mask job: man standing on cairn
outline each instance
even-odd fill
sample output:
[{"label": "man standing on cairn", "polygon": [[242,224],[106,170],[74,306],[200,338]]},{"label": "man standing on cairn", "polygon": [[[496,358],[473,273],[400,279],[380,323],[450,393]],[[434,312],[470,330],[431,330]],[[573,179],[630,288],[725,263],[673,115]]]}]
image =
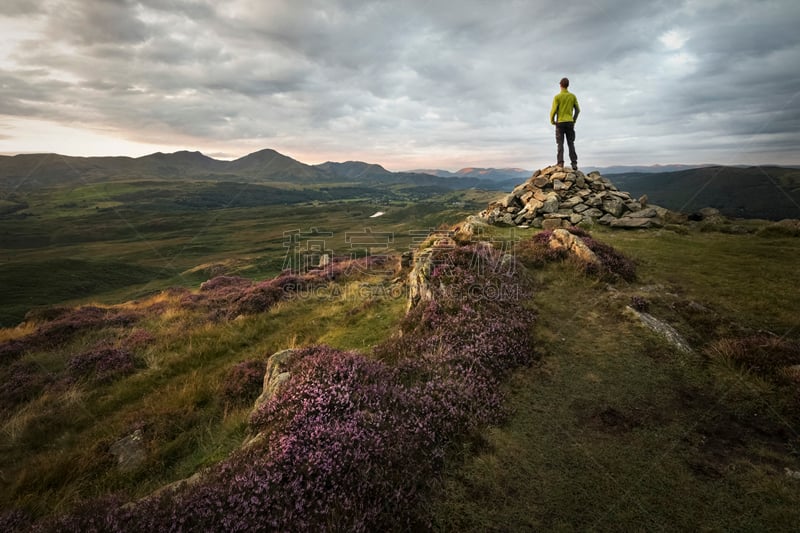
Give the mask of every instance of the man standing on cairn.
[{"label": "man standing on cairn", "polygon": [[560,80],[561,92],[554,97],[550,113],[550,118],[551,124],[555,125],[555,133],[557,145],[557,167],[563,167],[564,161],[564,138],[566,137],[572,169],[578,170],[577,155],[574,144],[575,138],[575,126],[580,110],[576,96],[568,91],[569,81],[566,77]]}]

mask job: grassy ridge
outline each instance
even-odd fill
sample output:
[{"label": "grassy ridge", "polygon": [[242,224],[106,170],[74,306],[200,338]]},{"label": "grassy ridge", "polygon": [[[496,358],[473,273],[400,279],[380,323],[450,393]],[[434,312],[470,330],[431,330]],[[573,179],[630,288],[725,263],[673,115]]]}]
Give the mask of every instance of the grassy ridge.
[{"label": "grassy ridge", "polygon": [[[739,364],[724,352],[752,337],[760,347],[759,330],[772,332],[769,343],[786,345],[796,359],[800,353],[800,327],[796,303],[800,297],[798,284],[775,281],[792,279],[800,242],[793,239],[707,233],[680,235],[666,231],[642,232],[602,232],[594,235],[637,260],[638,281],[630,284],[597,282],[562,262],[534,270],[538,288],[534,300],[539,317],[535,335],[542,362],[516,374],[509,384],[511,416],[507,423],[485,432],[483,444],[462,464],[452,467],[433,506],[439,531],[512,531],[545,530],[576,531],[693,530],[789,531],[795,529],[800,517],[797,480],[786,473],[800,471],[800,391],[798,383],[780,373],[767,374]],[[675,326],[695,350],[686,355],[646,329],[626,308],[629,304],[647,308],[651,314]],[[768,345],[756,354],[745,344],[746,355],[766,364],[776,351]]]}]

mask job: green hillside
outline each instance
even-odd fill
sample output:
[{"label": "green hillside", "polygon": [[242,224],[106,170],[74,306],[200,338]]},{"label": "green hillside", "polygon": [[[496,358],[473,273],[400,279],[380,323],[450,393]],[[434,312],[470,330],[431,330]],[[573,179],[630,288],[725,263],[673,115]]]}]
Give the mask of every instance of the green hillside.
[{"label": "green hillside", "polygon": [[651,202],[679,212],[690,213],[705,207],[717,208],[726,216],[740,218],[755,218],[771,220],[780,220],[786,218],[800,218],[800,169],[769,166],[743,168],[714,166],[681,171],[660,173],[634,173],[612,174],[607,175],[620,189],[625,190],[636,196],[646,194]]}]

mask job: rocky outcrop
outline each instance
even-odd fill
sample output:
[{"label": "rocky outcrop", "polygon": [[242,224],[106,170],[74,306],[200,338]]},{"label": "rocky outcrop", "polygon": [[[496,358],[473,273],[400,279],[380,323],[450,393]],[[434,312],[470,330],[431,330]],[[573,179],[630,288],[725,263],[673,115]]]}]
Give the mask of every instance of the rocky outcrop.
[{"label": "rocky outcrop", "polygon": [[413,261],[413,267],[408,276],[409,297],[407,309],[408,311],[422,301],[428,301],[432,299],[432,291],[430,285],[430,277],[433,266],[432,256],[433,252],[433,248],[428,248],[415,255]]},{"label": "rocky outcrop", "polygon": [[263,383],[262,393],[256,401],[254,407],[254,411],[267,402],[282,388],[291,376],[289,369],[296,355],[296,350],[290,349],[286,349],[275,353],[268,358]]},{"label": "rocky outcrop", "polygon": [[628,314],[639,319],[643,325],[650,329],[662,337],[671,345],[681,352],[686,353],[692,353],[693,350],[686,340],[669,324],[660,320],[646,312],[637,310],[630,306],[626,306],[625,310]]},{"label": "rocky outcrop", "polygon": [[109,453],[115,457],[117,461],[117,466],[121,472],[132,472],[141,466],[147,458],[146,449],[141,428],[131,434],[113,443],[109,448]]},{"label": "rocky outcrop", "polygon": [[549,243],[550,248],[560,250],[564,250],[569,254],[574,256],[585,263],[599,263],[598,257],[587,245],[583,240],[564,229],[559,228],[554,230]]},{"label": "rocky outcrop", "polygon": [[611,181],[596,172],[592,172],[587,175],[582,172],[552,166],[535,172],[530,179],[516,187],[512,192],[493,202],[478,217],[492,225],[533,227],[551,229],[573,226],[583,223],[597,223],[619,228],[638,228],[661,227],[663,223],[659,209],[648,206],[646,195],[636,200],[628,193],[617,189]]}]

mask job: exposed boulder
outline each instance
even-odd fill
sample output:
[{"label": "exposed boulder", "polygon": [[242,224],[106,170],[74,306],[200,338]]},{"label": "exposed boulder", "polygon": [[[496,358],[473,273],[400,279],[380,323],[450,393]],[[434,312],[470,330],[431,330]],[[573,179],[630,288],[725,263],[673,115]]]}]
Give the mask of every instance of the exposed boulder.
[{"label": "exposed boulder", "polygon": [[688,342],[670,325],[645,312],[637,310],[630,306],[626,306],[625,311],[629,314],[639,319],[643,325],[660,335],[671,345],[681,352],[686,353],[692,353],[692,349]]},{"label": "exposed boulder", "polygon": [[579,238],[565,229],[555,229],[549,242],[550,247],[557,250],[561,249],[566,251],[570,254],[575,256],[582,261],[586,263],[598,263],[599,260],[594,252]]},{"label": "exposed boulder", "polygon": [[291,376],[289,368],[297,352],[292,349],[286,349],[275,353],[268,358],[264,377],[262,393],[258,398],[255,403],[254,409],[268,402],[273,396],[279,392]]},{"label": "exposed boulder", "polygon": [[616,228],[645,228],[662,226],[664,213],[654,206],[649,206],[646,195],[634,200],[629,193],[617,189],[612,182],[595,171],[587,175],[582,172],[552,166],[535,172],[530,179],[514,188],[512,192],[492,203],[477,216],[488,224],[504,226],[529,226],[553,229],[584,223],[601,223]]},{"label": "exposed boulder", "polygon": [[141,466],[145,461],[147,457],[141,429],[138,429],[131,434],[117,441],[110,446],[109,451],[116,459],[119,470],[123,472],[130,472],[135,470]]},{"label": "exposed boulder", "polygon": [[422,250],[414,255],[413,267],[408,277],[409,293],[408,309],[412,308],[418,303],[422,301],[428,301],[432,299],[433,293],[430,284],[430,278],[433,267],[433,263],[432,256],[435,248],[431,247]]}]

